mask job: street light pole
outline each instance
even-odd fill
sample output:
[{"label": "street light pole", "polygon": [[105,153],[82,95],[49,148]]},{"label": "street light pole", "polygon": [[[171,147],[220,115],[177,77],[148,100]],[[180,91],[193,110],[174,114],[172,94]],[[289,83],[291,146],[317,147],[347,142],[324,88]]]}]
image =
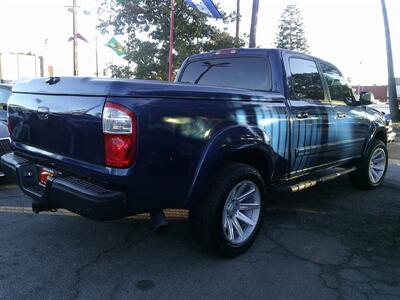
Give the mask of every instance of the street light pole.
[{"label": "street light pole", "polygon": [[396,120],[396,121],[400,120],[399,107],[397,98],[397,94],[395,78],[394,74],[393,61],[391,42],[390,29],[385,1],[386,0],[381,0],[382,11],[385,29],[386,43],[387,58],[388,78],[389,105],[390,112],[392,120]]},{"label": "street light pole", "polygon": [[76,1],[78,0],[73,0],[72,10],[73,20],[73,37],[72,35],[73,41],[73,74],[74,76],[78,76],[78,47],[76,35],[77,35],[77,5]]}]

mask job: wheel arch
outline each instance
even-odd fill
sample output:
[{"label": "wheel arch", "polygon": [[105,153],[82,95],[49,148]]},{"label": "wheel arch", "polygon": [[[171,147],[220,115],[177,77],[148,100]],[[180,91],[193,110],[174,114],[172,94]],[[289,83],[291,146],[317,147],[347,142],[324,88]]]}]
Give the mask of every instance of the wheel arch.
[{"label": "wheel arch", "polygon": [[273,173],[273,160],[268,150],[269,149],[260,149],[260,147],[254,148],[256,147],[247,147],[249,148],[242,149],[233,153],[224,159],[227,162],[238,162],[247,164],[253,166],[261,175],[265,183],[268,184],[271,180]]},{"label": "wheel arch", "polygon": [[275,164],[276,156],[272,148],[266,141],[270,140],[260,128],[253,128],[246,126],[237,125],[226,129],[213,138],[204,152],[201,160],[198,165],[192,184],[185,201],[185,206],[190,207],[197,204],[205,197],[212,182],[215,178],[219,171],[226,163],[233,162],[239,162],[251,165],[257,169],[266,184],[270,182],[272,177]]},{"label": "wheel arch", "polygon": [[374,136],[374,139],[376,139],[380,140],[386,144],[387,144],[387,135],[385,130],[384,129],[380,129],[382,130],[377,131]]},{"label": "wheel arch", "polygon": [[386,128],[384,127],[379,127],[375,129],[375,130],[368,140],[365,147],[364,146],[363,156],[365,156],[368,152],[368,150],[375,139],[380,140],[386,145],[387,145],[387,137]]}]

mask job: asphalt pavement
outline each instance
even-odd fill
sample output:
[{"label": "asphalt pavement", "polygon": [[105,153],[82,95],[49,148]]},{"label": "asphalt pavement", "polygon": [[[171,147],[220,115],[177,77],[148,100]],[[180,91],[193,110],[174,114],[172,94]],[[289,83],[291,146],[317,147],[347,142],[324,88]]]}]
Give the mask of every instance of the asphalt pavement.
[{"label": "asphalt pavement", "polygon": [[390,145],[391,159],[387,177],[381,188],[374,191],[361,191],[353,188],[345,178],[293,195],[270,195],[266,220],[258,239],[250,251],[237,259],[222,259],[199,251],[194,244],[189,232],[186,211],[172,211],[168,213],[171,227],[167,234],[153,234],[150,222],[146,216],[109,222],[95,222],[64,211],[36,215],[31,213],[29,200],[18,188],[4,181],[0,185],[0,299],[151,299],[339,299],[400,299],[400,143]]}]

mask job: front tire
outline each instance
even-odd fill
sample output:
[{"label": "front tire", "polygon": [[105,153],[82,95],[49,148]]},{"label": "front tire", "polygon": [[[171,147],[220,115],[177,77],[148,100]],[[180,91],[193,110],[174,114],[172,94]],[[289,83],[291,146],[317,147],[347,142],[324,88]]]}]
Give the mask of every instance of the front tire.
[{"label": "front tire", "polygon": [[388,162],[388,153],[386,145],[380,140],[374,140],[371,145],[366,156],[362,160],[357,163],[357,170],[350,174],[350,179],[353,185],[358,188],[365,189],[374,189],[380,186],[384,179],[387,170]]},{"label": "front tire", "polygon": [[253,167],[249,165],[241,163],[228,163],[218,174],[212,185],[204,202],[190,209],[190,223],[192,232],[195,238],[203,249],[221,256],[230,257],[235,257],[240,255],[250,248],[254,242],[258,234],[263,222],[265,207],[265,184],[259,172]]}]

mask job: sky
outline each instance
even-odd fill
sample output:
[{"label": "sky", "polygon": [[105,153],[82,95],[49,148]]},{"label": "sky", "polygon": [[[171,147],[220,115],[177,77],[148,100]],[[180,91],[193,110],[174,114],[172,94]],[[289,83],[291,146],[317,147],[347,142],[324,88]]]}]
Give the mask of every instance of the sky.
[{"label": "sky", "polygon": [[[281,13],[288,4],[297,4],[302,13],[306,35],[312,55],[322,58],[336,65],[354,85],[383,84],[387,83],[386,49],[380,0],[260,0],[257,33],[257,45],[264,48],[273,47]],[[16,56],[9,52],[31,52],[45,57],[45,65],[54,65],[54,75],[72,75],[72,43],[67,41],[72,34],[72,15],[65,6],[72,5],[72,0],[0,0],[0,52],[2,56],[3,72],[12,77],[18,76],[16,69]],[[98,0],[77,0],[81,8],[78,17],[78,30],[90,43],[79,42],[79,74],[85,76],[94,76],[96,71],[95,66],[95,41],[97,36],[100,72],[110,63],[123,64],[125,61],[104,45],[111,36],[103,36],[96,29]],[[400,78],[400,0],[386,0],[390,20],[395,73]],[[241,11],[243,18],[241,24],[241,34],[249,34],[252,0],[241,0]],[[33,59],[29,57],[20,57],[20,64],[26,67],[20,69],[19,77],[35,75]],[[235,11],[236,0],[215,0],[225,12]],[[209,19],[212,23],[234,35],[235,24],[226,25],[219,21]],[[84,10],[91,11],[90,15],[83,14]],[[124,37],[118,37],[122,43]]]}]

